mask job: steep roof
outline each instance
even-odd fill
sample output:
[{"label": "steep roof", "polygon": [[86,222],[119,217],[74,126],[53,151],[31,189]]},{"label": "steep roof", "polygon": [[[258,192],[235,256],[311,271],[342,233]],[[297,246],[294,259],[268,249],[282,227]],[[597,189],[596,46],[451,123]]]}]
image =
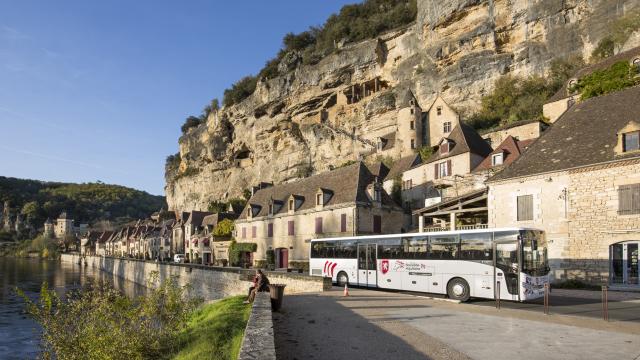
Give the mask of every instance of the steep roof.
[{"label": "steep roof", "polygon": [[[571,78],[579,79],[594,72],[608,68],[620,61],[630,61],[640,56],[640,46],[627,51],[621,52],[615,55],[609,57],[600,62],[582,68],[575,73]],[[570,96],[566,84],[563,84],[562,88],[557,91],[547,102],[553,102],[564,99]]]},{"label": "steep roof", "polygon": [[203,226],[211,226],[215,227],[219,221],[221,221],[225,219],[230,219],[234,220],[238,218],[239,214],[237,213],[221,212],[223,213],[215,213],[204,217],[202,223]]},{"label": "steep roof", "polygon": [[386,177],[389,172],[389,168],[380,161],[376,161],[376,162],[369,166],[368,167],[368,168],[372,175],[376,176],[381,181],[386,178]]},{"label": "steep roof", "polygon": [[468,152],[484,157],[491,153],[492,149],[484,139],[472,128],[464,123],[459,123],[446,138],[454,143],[447,153],[441,153],[439,150],[434,152],[424,163],[430,163]]},{"label": "steep roof", "polygon": [[[490,153],[473,171],[479,171],[491,169],[500,169],[505,168],[515,161],[535,139],[524,140],[522,141],[516,140],[510,134],[502,143],[497,146],[495,150]],[[503,161],[502,165],[496,166],[492,166],[492,155],[502,153],[503,153]]]},{"label": "steep roof", "polygon": [[393,179],[399,175],[413,167],[423,163],[419,154],[413,154],[408,156],[403,157],[394,162],[385,179],[385,180],[389,179]]},{"label": "steep roof", "polygon": [[[329,206],[359,202],[364,203],[371,203],[366,193],[367,186],[373,182],[375,177],[362,162],[360,162],[293,182],[276,185],[257,190],[247,204],[239,219],[246,219],[248,206],[258,207],[254,217],[266,216],[268,212],[268,206],[272,198],[282,204],[276,213],[287,212],[286,202],[292,194],[303,201],[296,211],[315,209],[315,196],[319,188],[331,192],[331,196],[324,206]],[[382,205],[397,207],[397,205],[386,192],[382,189]]]},{"label": "steep roof", "polygon": [[632,153],[620,156],[615,154],[614,149],[618,142],[617,133],[631,121],[640,121],[640,87],[633,87],[621,91],[583,101],[572,107],[559,118],[554,125],[529,147],[525,154],[504,170],[492,177],[488,181],[495,181],[553,171],[559,171],[577,167],[585,166],[634,157],[640,157],[639,153]]},{"label": "steep roof", "polygon": [[205,216],[211,215],[213,214],[212,212],[192,211],[188,219],[185,224],[191,224],[197,227],[202,225],[202,222]]}]

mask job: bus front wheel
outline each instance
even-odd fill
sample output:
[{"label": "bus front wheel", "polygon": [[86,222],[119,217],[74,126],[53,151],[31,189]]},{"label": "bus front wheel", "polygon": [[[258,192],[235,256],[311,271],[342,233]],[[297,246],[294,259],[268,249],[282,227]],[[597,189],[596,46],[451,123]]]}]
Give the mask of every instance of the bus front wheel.
[{"label": "bus front wheel", "polygon": [[348,284],[348,275],[343,271],[342,271],[337,274],[337,284],[342,287]]},{"label": "bus front wheel", "polygon": [[470,289],[468,283],[464,279],[460,278],[455,278],[450,280],[447,286],[447,293],[449,298],[461,301],[462,302],[466,302],[470,297]]}]

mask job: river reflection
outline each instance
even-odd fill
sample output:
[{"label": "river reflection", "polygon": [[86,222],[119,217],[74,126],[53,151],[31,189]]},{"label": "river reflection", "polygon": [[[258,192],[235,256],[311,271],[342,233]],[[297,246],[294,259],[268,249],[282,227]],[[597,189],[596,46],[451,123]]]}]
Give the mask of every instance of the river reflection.
[{"label": "river reflection", "polygon": [[86,267],[75,264],[33,259],[17,259],[0,257],[0,359],[17,359],[34,358],[38,355],[40,336],[38,324],[24,314],[24,302],[13,292],[16,286],[23,290],[31,298],[37,298],[41,285],[45,281],[60,294],[72,289],[76,289],[85,285],[92,281],[102,280],[111,282],[118,289],[130,297],[135,297],[143,294],[145,288],[134,283],[110,275],[90,267]]}]

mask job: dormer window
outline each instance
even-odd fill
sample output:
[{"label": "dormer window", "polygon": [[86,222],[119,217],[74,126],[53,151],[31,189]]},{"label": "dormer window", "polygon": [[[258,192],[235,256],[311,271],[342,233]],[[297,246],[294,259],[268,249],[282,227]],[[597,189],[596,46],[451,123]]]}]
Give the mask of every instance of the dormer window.
[{"label": "dormer window", "polygon": [[495,154],[492,155],[492,166],[496,166],[504,164],[503,163],[504,155],[501,151],[501,153]]},{"label": "dormer window", "polygon": [[250,218],[251,218],[252,214],[252,208],[250,207],[248,207],[247,212],[247,217]]},{"label": "dormer window", "polygon": [[289,199],[288,204],[288,210],[290,211],[294,211],[295,209],[295,200],[293,199]]},{"label": "dormer window", "polygon": [[412,107],[410,110],[410,114],[414,115],[412,114],[414,114],[414,110]]},{"label": "dormer window", "polygon": [[323,198],[322,193],[318,193],[317,195],[316,193],[316,205],[319,206],[323,205],[322,196]]},{"label": "dormer window", "polygon": [[410,104],[411,106],[415,106],[415,100],[410,100]]},{"label": "dormer window", "polygon": [[438,106],[436,109],[437,114],[438,116],[442,115],[442,106]]},{"label": "dormer window", "polygon": [[272,202],[270,205],[269,203],[269,215],[273,215],[274,211],[274,206]]},{"label": "dormer window", "polygon": [[374,198],[373,200],[377,202],[381,201],[381,191],[379,187],[374,187]]},{"label": "dormer window", "polygon": [[451,122],[444,122],[443,125],[443,132],[446,133],[450,133],[452,129],[451,128]]},{"label": "dormer window", "polygon": [[623,152],[635,151],[640,150],[640,131],[636,131],[632,132],[622,134],[623,138]]},{"label": "dormer window", "polygon": [[445,154],[449,152],[450,148],[449,143],[448,141],[445,141],[441,144],[440,149],[441,154]]}]

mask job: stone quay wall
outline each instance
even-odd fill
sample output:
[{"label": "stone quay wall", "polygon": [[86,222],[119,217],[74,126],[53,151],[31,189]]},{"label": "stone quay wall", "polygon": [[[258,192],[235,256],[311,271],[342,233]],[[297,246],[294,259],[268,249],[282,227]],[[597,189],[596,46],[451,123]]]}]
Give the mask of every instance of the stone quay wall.
[{"label": "stone quay wall", "polygon": [[[149,280],[155,272],[161,281],[175,276],[180,286],[190,285],[194,295],[199,296],[207,300],[213,300],[236,295],[247,295],[255,270],[226,267],[213,267],[191,264],[160,263],[152,261],[96,256],[81,256],[77,254],[61,254],[61,261],[75,263],[82,262],[91,267],[147,287]],[[330,278],[313,277],[305,274],[270,271],[265,272],[271,284],[286,284],[285,294],[320,292],[330,289],[332,285]]]},{"label": "stone quay wall", "polygon": [[276,360],[276,356],[273,324],[271,302],[270,294],[267,292],[259,292],[256,296],[248,322],[245,331],[238,360],[251,360],[255,359],[264,360]]}]

